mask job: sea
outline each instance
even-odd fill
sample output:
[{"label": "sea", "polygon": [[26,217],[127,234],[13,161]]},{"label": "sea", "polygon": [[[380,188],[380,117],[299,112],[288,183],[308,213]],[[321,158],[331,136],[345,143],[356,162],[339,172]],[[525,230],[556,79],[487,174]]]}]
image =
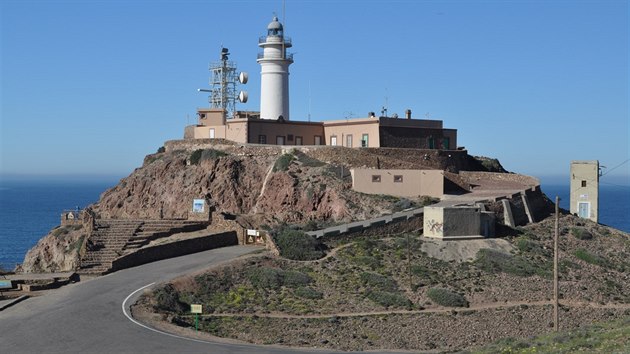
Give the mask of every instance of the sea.
[{"label": "sea", "polygon": [[[117,179],[107,179],[70,181],[58,180],[51,181],[33,180],[22,180],[0,181],[0,267],[10,270],[23,261],[26,252],[53,228],[60,224],[60,215],[65,210],[72,210],[90,205],[99,199],[100,194],[117,183]],[[630,186],[605,185],[600,184],[600,223],[630,233]],[[542,190],[551,200],[555,200],[555,196],[560,197],[560,208],[569,209],[569,184],[545,184],[543,180]]]}]

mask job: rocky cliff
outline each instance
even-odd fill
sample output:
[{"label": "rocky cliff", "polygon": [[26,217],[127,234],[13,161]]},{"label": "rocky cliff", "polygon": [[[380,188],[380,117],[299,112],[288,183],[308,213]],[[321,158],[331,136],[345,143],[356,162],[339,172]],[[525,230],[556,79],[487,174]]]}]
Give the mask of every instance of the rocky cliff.
[{"label": "rocky cliff", "polygon": [[[465,182],[458,180],[456,173],[465,169],[479,170],[480,163],[463,151],[453,151],[394,149],[349,149],[341,147],[304,147],[289,149],[279,146],[237,145],[227,141],[209,140],[183,140],[167,142],[157,153],[146,156],[143,165],[121,180],[119,184],[103,193],[98,203],[91,206],[99,219],[186,219],[194,198],[204,198],[213,206],[214,212],[245,219],[249,227],[271,226],[282,223],[305,224],[309,222],[321,225],[364,219],[391,212],[397,199],[352,192],[349,169],[355,167],[445,169],[454,183],[466,190]],[[27,255],[23,264],[23,271],[68,271],[77,266],[85,232],[62,229],[50,231]]]}]

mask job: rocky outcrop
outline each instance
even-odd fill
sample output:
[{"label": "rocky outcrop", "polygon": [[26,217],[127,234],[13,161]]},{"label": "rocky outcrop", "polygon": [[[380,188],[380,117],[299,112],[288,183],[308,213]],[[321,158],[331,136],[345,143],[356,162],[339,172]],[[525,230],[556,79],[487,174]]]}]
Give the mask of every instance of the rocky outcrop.
[{"label": "rocky outcrop", "polygon": [[[457,190],[467,190],[466,181],[455,174],[461,170],[477,168],[479,164],[470,164],[472,159],[465,150],[451,151],[372,148],[368,149],[351,149],[340,147],[309,147],[289,148],[272,145],[240,145],[220,140],[173,140],[165,143],[165,148],[146,157],[143,164],[117,185],[103,193],[98,203],[91,206],[97,219],[133,219],[138,220],[187,219],[194,199],[205,198],[216,215],[226,215],[246,222],[248,229],[283,223],[304,224],[315,220],[319,225],[367,219],[391,212],[395,200],[381,196],[364,194],[352,191],[349,169],[355,167],[448,169],[447,177]],[[84,239],[90,233],[67,226],[54,230],[29,251],[22,267],[25,272],[73,270],[78,265],[80,252],[85,252]]]},{"label": "rocky outcrop", "polygon": [[86,230],[80,225],[69,225],[55,228],[48,234],[38,241],[36,245],[28,251],[23,263],[15,270],[28,273],[47,272],[63,272],[75,270],[79,266],[80,254],[83,247],[86,236]]}]

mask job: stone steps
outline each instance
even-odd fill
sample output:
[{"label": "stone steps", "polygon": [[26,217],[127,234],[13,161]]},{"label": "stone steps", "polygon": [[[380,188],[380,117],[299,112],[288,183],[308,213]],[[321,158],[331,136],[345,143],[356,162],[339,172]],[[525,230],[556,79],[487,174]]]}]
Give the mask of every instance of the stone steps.
[{"label": "stone steps", "polygon": [[90,274],[105,274],[112,268],[112,262],[126,252],[133,251],[156,239],[169,236],[175,233],[199,230],[205,228],[206,224],[184,220],[161,220],[110,219],[106,220],[98,220],[89,241],[92,246],[82,258],[79,272]]}]

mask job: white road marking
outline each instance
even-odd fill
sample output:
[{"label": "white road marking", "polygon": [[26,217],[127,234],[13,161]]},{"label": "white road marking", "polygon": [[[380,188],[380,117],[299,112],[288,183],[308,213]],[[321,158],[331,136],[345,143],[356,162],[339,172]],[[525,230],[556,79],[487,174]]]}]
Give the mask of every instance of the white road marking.
[{"label": "white road marking", "polygon": [[125,316],[132,322],[144,328],[152,331],[157,333],[173,337],[186,340],[202,343],[213,344],[217,344],[208,341],[200,340],[181,336],[166,332],[162,331],[156,329],[143,324],[134,319],[127,311],[126,303],[132,296],[138,292],[155,284],[155,281],[138,289],[129,294],[125,299],[122,304],[122,310]]}]

